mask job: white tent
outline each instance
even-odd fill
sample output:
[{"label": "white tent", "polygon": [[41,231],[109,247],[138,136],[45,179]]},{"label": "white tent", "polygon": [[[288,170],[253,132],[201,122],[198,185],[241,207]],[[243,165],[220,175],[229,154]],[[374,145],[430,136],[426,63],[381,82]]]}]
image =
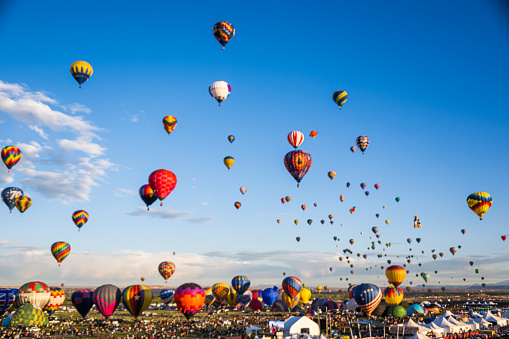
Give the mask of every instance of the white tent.
[{"label": "white tent", "polygon": [[489,322],[486,320],[482,318],[475,318],[477,319],[473,319],[473,323],[474,321],[478,326],[479,329],[483,329],[493,325],[493,323]]},{"label": "white tent", "polygon": [[460,331],[464,331],[463,332],[475,329],[475,328],[470,325],[472,324],[467,324],[463,322],[459,321],[452,316],[448,317],[446,317],[447,321],[456,326],[459,327]]},{"label": "white tent", "polygon": [[293,334],[308,333],[312,336],[317,336],[320,334],[320,330],[318,324],[309,318],[304,316],[300,317],[293,316],[289,318],[284,322],[284,331],[283,336],[290,336]]},{"label": "white tent", "polygon": [[427,324],[419,327],[419,332],[423,333],[427,331],[427,332],[432,331],[436,334],[437,334],[437,337],[442,336],[442,335],[447,333],[447,330],[438,326],[432,322],[432,323]]},{"label": "white tent", "polygon": [[448,317],[453,316],[453,313],[448,310],[442,315],[447,318]]},{"label": "white tent", "polygon": [[485,320],[493,323],[497,323],[499,325],[504,326],[507,324],[507,320],[502,318],[500,318],[494,315],[489,311],[487,313],[483,315],[483,319],[485,319]]}]

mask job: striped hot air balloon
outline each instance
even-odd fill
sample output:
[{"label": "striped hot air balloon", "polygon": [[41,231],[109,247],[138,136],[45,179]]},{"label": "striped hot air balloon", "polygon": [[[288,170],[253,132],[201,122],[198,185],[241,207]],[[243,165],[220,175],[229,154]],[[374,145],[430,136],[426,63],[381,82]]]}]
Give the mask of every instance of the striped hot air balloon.
[{"label": "striped hot air balloon", "polygon": [[467,198],[467,203],[470,209],[479,216],[481,221],[484,215],[490,208],[492,204],[492,199],[489,193],[483,192],[477,192],[470,194]]},{"label": "striped hot air balloon", "polygon": [[8,172],[10,172],[10,169],[20,161],[22,154],[22,152],[17,147],[10,145],[12,146],[7,146],[2,149],[0,153],[1,153],[1,157],[4,163],[8,169]]},{"label": "striped hot air balloon", "polygon": [[66,242],[61,241],[59,242],[55,242],[51,247],[51,252],[52,254],[59,264],[60,267],[60,263],[69,255],[71,249],[70,245]]},{"label": "striped hot air balloon", "polygon": [[82,227],[87,223],[89,219],[89,215],[86,211],[82,210],[77,210],[79,211],[75,211],[72,215],[72,219],[75,224],[78,228],[78,231],[80,231],[81,227]]},{"label": "striped hot air balloon", "polygon": [[152,300],[153,295],[151,289],[144,285],[132,285],[123,290],[123,303],[126,308],[133,316],[136,320],[147,308]]}]

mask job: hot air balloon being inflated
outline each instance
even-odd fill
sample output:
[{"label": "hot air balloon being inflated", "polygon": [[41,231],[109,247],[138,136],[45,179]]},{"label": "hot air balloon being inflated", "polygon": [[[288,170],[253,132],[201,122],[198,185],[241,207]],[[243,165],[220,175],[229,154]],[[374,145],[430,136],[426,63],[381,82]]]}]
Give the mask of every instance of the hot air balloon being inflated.
[{"label": "hot air balloon being inflated", "polygon": [[300,182],[306,174],[310,168],[312,164],[312,159],[310,154],[304,151],[300,150],[296,150],[289,152],[285,155],[284,162],[285,166],[288,171],[297,182],[298,183],[297,187],[300,187]]},{"label": "hot air balloon being inflated", "polygon": [[157,199],[150,185],[146,184],[142,186],[141,186],[139,190],[139,193],[140,197],[146,205],[147,206],[147,210],[149,210],[149,206],[154,203]]},{"label": "hot air balloon being inflated", "polygon": [[152,189],[155,195],[161,202],[162,207],[162,201],[172,192],[175,187],[177,183],[177,179],[174,173],[168,170],[164,169],[160,169],[151,173],[148,180],[150,188]]},{"label": "hot air balloon being inflated", "polygon": [[492,199],[489,193],[483,192],[477,192],[470,194],[467,198],[467,203],[470,209],[479,216],[481,221],[484,215],[490,208],[492,204]]},{"label": "hot air balloon being inflated", "polygon": [[334,101],[339,107],[341,109],[343,104],[347,101],[347,92],[343,90],[338,90],[333,93],[333,97],[332,95]]},{"label": "hot air balloon being inflated", "polygon": [[165,131],[170,135],[171,133],[175,128],[177,124],[177,119],[173,116],[169,116],[171,115],[164,117],[163,120],[162,120]]},{"label": "hot air balloon being inflated", "polygon": [[83,61],[76,61],[71,65],[70,69],[71,73],[74,78],[79,84],[79,88],[81,88],[81,85],[91,77],[93,73],[93,69],[91,65],[87,62]]},{"label": "hot air balloon being inflated", "polygon": [[296,149],[301,145],[304,140],[304,135],[302,132],[298,131],[292,131],[288,133],[287,137],[288,143],[289,141],[290,145]]},{"label": "hot air balloon being inflated", "polygon": [[364,155],[364,152],[367,148],[369,145],[369,138],[366,136],[360,136],[356,139],[356,143],[359,148]]},{"label": "hot air balloon being inflated", "polygon": [[22,152],[17,147],[10,145],[12,146],[7,146],[2,149],[0,153],[1,153],[1,157],[9,172],[12,167],[18,163],[22,156]]},{"label": "hot air balloon being inflated", "polygon": [[175,271],[175,267],[174,263],[168,261],[164,261],[160,263],[158,267],[158,270],[161,276],[165,279],[165,283],[167,283],[167,280],[172,276]]},{"label": "hot air balloon being inflated", "polygon": [[51,252],[52,254],[59,264],[60,267],[60,263],[69,255],[71,249],[70,245],[66,242],[61,241],[59,242],[55,242],[51,247]]},{"label": "hot air balloon being inflated", "polygon": [[80,231],[81,227],[82,227],[86,224],[89,219],[89,215],[86,211],[82,210],[77,210],[79,211],[75,211],[72,215],[72,219],[75,224],[78,228],[78,231]]},{"label": "hot air balloon being inflated", "polygon": [[221,102],[225,100],[229,95],[231,92],[231,87],[227,82],[223,81],[215,81],[209,88],[209,92],[212,97],[218,101],[219,105],[220,106],[221,106]]},{"label": "hot air balloon being inflated", "polygon": [[213,26],[213,34],[215,38],[220,42],[223,47],[223,51],[225,49],[225,45],[234,37],[235,33],[235,29],[233,25],[232,24],[225,21],[220,21]]}]

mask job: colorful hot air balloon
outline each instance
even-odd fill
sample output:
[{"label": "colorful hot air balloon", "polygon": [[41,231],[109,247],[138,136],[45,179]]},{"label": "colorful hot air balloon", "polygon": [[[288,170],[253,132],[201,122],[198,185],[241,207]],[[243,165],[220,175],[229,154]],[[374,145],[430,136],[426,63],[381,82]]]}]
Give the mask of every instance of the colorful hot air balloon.
[{"label": "colorful hot air balloon", "polygon": [[95,290],[92,298],[97,309],[107,320],[113,314],[120,303],[122,298],[122,294],[120,289],[116,286],[111,284],[106,284],[99,287]]},{"label": "colorful hot air balloon", "polygon": [[29,197],[25,196],[20,196],[15,199],[14,203],[20,213],[24,213],[31,205],[32,204],[32,200]]},{"label": "colorful hot air balloon", "polygon": [[304,140],[304,135],[302,132],[298,131],[292,131],[288,133],[287,138],[288,142],[296,149],[297,148],[301,145]]},{"label": "colorful hot air balloon", "polygon": [[312,295],[311,291],[309,289],[302,287],[299,293],[300,300],[301,304],[303,304],[304,305],[308,303]]},{"label": "colorful hot air balloon", "polygon": [[430,277],[430,275],[424,272],[421,272],[420,274],[422,278],[423,278],[426,283],[427,283]]},{"label": "colorful hot air balloon", "polygon": [[343,202],[344,200],[344,196],[342,195],[340,195],[340,201]]},{"label": "colorful hot air balloon", "polygon": [[31,304],[38,307],[42,309],[45,307],[49,300],[50,296],[50,290],[48,286],[44,283],[39,281],[29,282],[21,286],[16,296],[16,302],[19,306],[25,304]]},{"label": "colorful hot air balloon", "polygon": [[303,204],[302,206],[301,204],[301,208],[304,212],[306,210],[307,206],[308,205]]},{"label": "colorful hot air balloon", "polygon": [[306,174],[310,168],[312,164],[312,159],[310,154],[304,151],[300,150],[293,150],[295,151],[288,152],[285,157],[284,160],[285,167],[298,183],[298,187],[300,186],[300,182]]},{"label": "colorful hot air balloon", "polygon": [[76,61],[71,65],[70,70],[72,75],[79,84],[79,88],[81,88],[81,84],[88,80],[92,75],[93,73],[93,69],[91,65],[87,62],[83,61]]},{"label": "colorful hot air balloon", "polygon": [[366,184],[365,183],[361,183],[360,186],[363,190],[364,189],[366,188]]},{"label": "colorful hot air balloon", "polygon": [[369,144],[369,138],[366,136],[360,136],[356,139],[356,143],[359,148],[363,154]]},{"label": "colorful hot air balloon", "polygon": [[236,208],[237,209],[239,209],[241,207],[241,203],[239,202],[235,202],[234,205]]},{"label": "colorful hot air balloon", "polygon": [[60,241],[61,242],[56,242],[51,246],[51,250],[52,254],[59,264],[60,267],[60,263],[69,255],[71,249],[70,245],[66,242]]},{"label": "colorful hot air balloon", "polygon": [[232,143],[234,142],[235,138],[235,136],[234,135],[230,135],[227,137],[229,142]]},{"label": "colorful hot air balloon", "polygon": [[285,278],[282,283],[283,290],[292,298],[296,298],[295,297],[300,291],[302,287],[302,283],[300,279],[296,277],[292,276]]},{"label": "colorful hot air balloon", "polygon": [[228,169],[229,171],[230,169],[233,165],[235,161],[233,157],[229,156],[226,156],[223,161],[225,165]]},{"label": "colorful hot air balloon", "polygon": [[373,310],[377,307],[380,302],[382,298],[382,294],[380,290],[376,285],[372,284],[361,284],[354,288],[353,295],[355,300],[360,307],[367,316],[370,316]]},{"label": "colorful hot air balloon", "polygon": [[42,326],[46,326],[48,323],[48,318],[46,314],[42,309],[35,306],[31,304],[25,304],[18,308],[13,315],[10,322],[10,326],[15,327],[23,327]]},{"label": "colorful hot air balloon", "polygon": [[301,238],[300,237],[296,237],[297,242],[300,242]]},{"label": "colorful hot air balloon", "polygon": [[375,226],[376,227],[372,227],[372,232],[376,234],[377,232],[378,234],[379,228]]},{"label": "colorful hot air balloon", "polygon": [[462,229],[461,232],[463,234],[465,234],[466,230],[464,229]]},{"label": "colorful hot air balloon", "polygon": [[77,311],[80,313],[84,319],[92,307],[93,305],[93,300],[92,298],[94,291],[90,289],[87,289],[83,290],[77,290],[72,294],[71,299],[72,302]]},{"label": "colorful hot air balloon", "polygon": [[62,306],[65,300],[65,293],[63,289],[59,287],[50,287],[50,297],[48,302],[44,308],[42,309],[47,312],[50,316],[51,315]]},{"label": "colorful hot air balloon", "polygon": [[213,26],[213,33],[216,39],[222,44],[223,48],[223,50],[225,49],[225,45],[234,37],[235,33],[235,29],[233,25],[232,24],[225,21],[220,21]]},{"label": "colorful hot air balloon", "polygon": [[235,276],[232,280],[231,284],[233,289],[240,295],[244,294],[249,288],[250,284],[250,279],[246,276]]},{"label": "colorful hot air balloon", "polygon": [[201,308],[205,300],[205,293],[203,289],[198,285],[194,283],[187,283],[180,286],[175,292],[174,299],[178,309],[188,320],[192,318]]},{"label": "colorful hot air balloon", "polygon": [[150,185],[146,184],[139,189],[139,194],[141,198],[147,206],[147,210],[149,210],[149,206],[154,203],[157,199]]},{"label": "colorful hot air balloon", "polygon": [[396,197],[395,200],[397,202],[401,201],[400,200],[400,197]]},{"label": "colorful hot air balloon", "polygon": [[215,81],[209,88],[209,92],[212,97],[218,101],[219,105],[220,106],[221,106],[221,102],[225,100],[229,95],[231,92],[231,87],[227,82],[223,81]]},{"label": "colorful hot air balloon", "polygon": [[9,172],[12,167],[18,163],[21,158],[22,154],[22,152],[17,147],[10,145],[12,146],[7,146],[2,149],[0,153],[1,153],[1,157]]},{"label": "colorful hot air balloon", "polygon": [[343,104],[347,101],[347,92],[343,90],[338,90],[334,92],[332,96],[334,101],[339,107],[341,109]]},{"label": "colorful hot air balloon", "polygon": [[177,183],[177,179],[174,173],[168,170],[164,169],[160,169],[151,173],[148,180],[149,184],[153,191],[155,195],[161,202],[162,207],[162,201],[172,192],[175,187]]},{"label": "colorful hot air balloon", "polygon": [[328,173],[328,177],[332,180],[335,178],[336,174],[336,172],[334,171],[329,171]]},{"label": "colorful hot air balloon", "polygon": [[396,287],[400,286],[404,280],[406,276],[406,272],[404,268],[400,266],[396,265],[392,265],[387,268],[385,273],[387,278],[389,282],[390,283]]},{"label": "colorful hot air balloon", "polygon": [[171,289],[162,289],[160,293],[160,298],[162,299],[163,303],[168,304],[173,300],[175,292],[175,290]]},{"label": "colorful hot air balloon", "polygon": [[10,211],[12,212],[12,210],[15,206],[15,199],[21,196],[23,196],[23,192],[21,189],[14,187],[6,187],[2,192],[2,198],[3,202],[7,205]]},{"label": "colorful hot air balloon", "polygon": [[225,300],[228,304],[229,305],[233,307],[234,306],[237,304],[237,292],[231,288],[230,289],[229,293],[226,297]]},{"label": "colorful hot air balloon", "polygon": [[123,298],[122,300],[125,307],[133,316],[136,319],[149,307],[153,297],[153,293],[149,287],[142,285],[131,285],[124,289],[123,294],[122,292]]},{"label": "colorful hot air balloon", "polygon": [[165,131],[170,135],[171,133],[175,128],[177,124],[177,119],[173,116],[169,116],[171,115],[164,117],[163,120],[162,120]]},{"label": "colorful hot air balloon", "polygon": [[15,298],[15,293],[10,289],[0,289],[0,316],[1,316],[11,307],[14,302]]},{"label": "colorful hot air balloon", "polygon": [[172,276],[175,270],[175,266],[172,262],[166,261],[164,261],[160,263],[158,267],[158,270],[161,275],[165,280],[165,284],[166,283],[168,279]]},{"label": "colorful hot air balloon", "polygon": [[298,304],[300,300],[300,294],[297,294],[295,298],[291,298],[288,294],[284,293],[282,299],[286,306],[288,306],[289,309],[291,309],[298,305]]},{"label": "colorful hot air balloon", "polygon": [[309,135],[311,137],[314,139],[317,135],[317,131],[316,130],[312,130]]},{"label": "colorful hot air balloon", "polygon": [[72,215],[72,219],[75,224],[78,228],[78,231],[80,231],[81,227],[82,227],[86,224],[89,219],[89,215],[86,211],[82,210],[77,210],[79,211],[75,211]]},{"label": "colorful hot air balloon", "polygon": [[455,247],[451,247],[449,250],[453,255],[457,252],[457,248]]},{"label": "colorful hot air balloon", "polygon": [[356,150],[356,147],[355,146],[351,146],[350,149],[350,150],[353,154]]},{"label": "colorful hot air balloon", "polygon": [[489,193],[483,192],[477,192],[470,194],[467,198],[467,203],[470,209],[479,216],[480,220],[482,220],[483,215],[489,210],[492,204],[492,199]]},{"label": "colorful hot air balloon", "polygon": [[395,305],[400,304],[403,299],[404,294],[402,289],[398,287],[393,286],[389,286],[384,290],[383,297],[388,305]]}]

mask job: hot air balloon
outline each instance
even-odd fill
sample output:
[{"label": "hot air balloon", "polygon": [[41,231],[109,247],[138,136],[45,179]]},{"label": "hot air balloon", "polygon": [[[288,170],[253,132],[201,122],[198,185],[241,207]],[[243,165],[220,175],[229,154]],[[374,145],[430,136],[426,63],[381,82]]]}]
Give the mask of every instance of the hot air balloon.
[{"label": "hot air balloon", "polygon": [[277,220],[278,225],[281,221],[280,219],[277,219]]},{"label": "hot air balloon", "polygon": [[229,156],[226,156],[224,159],[224,163],[226,167],[227,167],[229,171],[230,169],[233,165],[235,161],[233,157]]},{"label": "hot air balloon", "polygon": [[230,292],[230,289],[228,285],[224,283],[217,283],[212,286],[212,292],[214,296],[218,301],[222,302],[227,296]]},{"label": "hot air balloon", "polygon": [[244,294],[249,288],[250,284],[250,279],[246,276],[237,276],[232,279],[232,280],[231,284],[233,289],[240,295]]},{"label": "hot air balloon", "polygon": [[469,262],[470,266],[473,266],[474,262],[472,261]]},{"label": "hot air balloon", "polygon": [[421,242],[421,238],[416,238],[416,240],[419,244]]},{"label": "hot air balloon", "polygon": [[363,154],[369,144],[369,138],[366,136],[360,136],[356,139],[356,143],[359,148]]},{"label": "hot air balloon", "polygon": [[236,208],[237,209],[239,209],[241,207],[241,203],[239,202],[235,202],[234,205]]},{"label": "hot air balloon", "polygon": [[300,242],[301,238],[300,237],[296,237],[297,242]]},{"label": "hot air balloon", "polygon": [[403,299],[404,294],[402,289],[398,287],[393,286],[389,286],[384,290],[383,297],[385,299],[386,303],[392,306],[392,305],[396,305],[400,304]]},{"label": "hot air balloon", "polygon": [[145,277],[141,277],[140,279],[142,282],[145,281]]},{"label": "hot air balloon", "polygon": [[396,287],[400,286],[404,280],[406,276],[406,272],[404,268],[400,266],[396,265],[392,265],[394,266],[389,266],[386,270],[385,274],[389,282],[390,283]]},{"label": "hot air balloon", "polygon": [[467,203],[470,209],[479,216],[480,220],[482,220],[483,215],[488,211],[492,204],[492,199],[489,193],[483,192],[477,192],[470,194],[467,198]]},{"label": "hot air balloon", "polygon": [[139,194],[141,198],[147,206],[147,210],[149,210],[149,206],[154,203],[157,199],[150,185],[146,184],[142,186],[141,186],[139,190]]},{"label": "hot air balloon", "polygon": [[311,225],[313,221],[312,219],[308,219],[307,221],[308,225]]},{"label": "hot air balloon", "polygon": [[320,292],[324,289],[323,288],[322,286],[317,286],[316,289],[318,293],[322,293]]},{"label": "hot air balloon", "polygon": [[355,152],[357,148],[355,146],[351,146],[350,149],[350,150],[353,154]]},{"label": "hot air balloon", "polygon": [[305,211],[307,207],[304,203],[302,206],[301,204],[301,208],[304,212]]},{"label": "hot air balloon", "polygon": [[299,221],[300,220],[295,219],[294,221],[295,225],[298,225]]},{"label": "hot air balloon", "polygon": [[320,221],[322,225],[325,223],[325,220],[322,220]]},{"label": "hot air balloon", "polygon": [[332,180],[335,178],[336,174],[336,172],[334,171],[329,171],[328,173],[328,177]]},{"label": "hot air balloon", "polygon": [[444,253],[442,252],[439,253],[440,257],[443,257]]},{"label": "hot air balloon", "polygon": [[120,303],[122,298],[122,294],[120,289],[116,286],[111,284],[106,284],[97,288],[94,292],[92,298],[97,309],[107,320],[113,314]]},{"label": "hot air balloon", "polygon": [[285,166],[288,171],[294,178],[297,182],[299,188],[301,179],[306,175],[312,164],[312,159],[310,154],[304,151],[300,150],[293,150],[295,151],[288,152],[284,158],[284,162]]},{"label": "hot air balloon", "polygon": [[401,201],[400,200],[400,197],[396,197],[395,200],[397,202]]},{"label": "hot air balloon", "polygon": [[16,206],[20,213],[24,213],[31,205],[32,204],[32,200],[29,197],[25,196],[20,196],[16,198],[15,197],[14,204]]},{"label": "hot air balloon", "polygon": [[173,116],[169,116],[171,115],[164,117],[163,120],[162,120],[165,131],[170,135],[171,133],[175,128],[177,124],[177,119]]},{"label": "hot air balloon", "polygon": [[291,199],[291,197],[289,196],[287,196],[284,198],[286,202],[289,202]]},{"label": "hot air balloon", "polygon": [[351,186],[349,181],[348,183],[347,181],[346,186],[348,188]]},{"label": "hot air balloon", "polygon": [[339,107],[341,109],[343,104],[347,101],[347,92],[343,90],[338,90],[334,92],[332,96],[334,101]]},{"label": "hot air balloon", "polygon": [[314,203],[314,207],[317,207],[318,204],[316,203]]},{"label": "hot air balloon", "polygon": [[235,33],[235,29],[233,25],[232,24],[225,21],[220,21],[214,25],[213,30],[214,37],[222,44],[223,48],[223,50],[225,49],[225,45],[234,37]]},{"label": "hot air balloon", "polygon": [[437,259],[437,255],[435,254],[433,254],[432,257],[435,261]]},{"label": "hot air balloon", "polygon": [[50,287],[50,297],[48,302],[44,308],[42,309],[45,311],[50,315],[51,315],[62,306],[65,300],[65,293],[63,289],[59,287]]},{"label": "hot air balloon", "polygon": [[382,294],[380,290],[376,285],[372,284],[361,284],[354,288],[353,295],[355,300],[365,314],[369,317],[374,309],[378,306],[382,298]]},{"label": "hot air balloon", "polygon": [[377,191],[380,187],[380,184],[376,183],[374,186]]},{"label": "hot air balloon", "polygon": [[15,298],[15,293],[10,289],[0,289],[0,316],[2,315],[11,307],[14,302]]},{"label": "hot air balloon", "polygon": [[378,214],[375,214],[376,217],[379,218],[380,214],[376,213]]},{"label": "hot air balloon", "polygon": [[343,202],[344,200],[344,196],[342,195],[340,195],[340,201]]},{"label": "hot air balloon", "polygon": [[46,326],[48,323],[48,318],[46,314],[42,309],[35,306],[31,304],[24,304],[16,310],[12,317],[10,322],[10,326],[15,327],[23,327],[42,326]]},{"label": "hot air balloon", "polygon": [[51,250],[52,254],[59,264],[60,267],[60,263],[69,255],[71,249],[70,245],[66,242],[60,241],[61,242],[56,242],[51,246]]},{"label": "hot air balloon", "polygon": [[465,234],[466,230],[464,229],[462,229],[461,232],[463,234]]},{"label": "hot air balloon", "polygon": [[85,224],[89,219],[89,215],[86,211],[82,210],[77,210],[79,211],[75,211],[72,215],[72,219],[75,224],[78,228],[79,231]]},{"label": "hot air balloon", "polygon": [[301,145],[304,140],[304,135],[302,132],[298,131],[292,131],[288,133],[287,138],[288,142],[296,149],[297,148]]},{"label": "hot air balloon", "polygon": [[173,300],[175,294],[175,290],[171,289],[163,289],[162,291],[161,289],[160,296],[161,300],[167,305]]},{"label": "hot air balloon", "polygon": [[2,192],[2,199],[3,201],[8,207],[11,212],[15,205],[14,203],[16,198],[23,196],[23,192],[21,189],[14,187],[6,187]]},{"label": "hot air balloon", "polygon": [[361,183],[360,186],[362,189],[365,189],[366,185],[365,183]]},{"label": "hot air balloon", "polygon": [[38,307],[42,309],[45,307],[49,300],[50,296],[50,290],[48,286],[44,283],[39,281],[29,282],[21,286],[18,291],[16,295],[16,302],[18,306],[25,304],[31,304]]},{"label": "hot air balloon", "polygon": [[365,191],[365,195],[368,196],[369,196],[370,192],[369,191]]},{"label": "hot air balloon", "polygon": [[411,238],[408,238],[407,241],[409,244],[413,241],[412,240]]},{"label": "hot air balloon", "polygon": [[449,250],[453,255],[457,252],[457,248],[455,247],[451,247]]},{"label": "hot air balloon", "polygon": [[384,221],[386,222],[385,223],[388,225],[390,222],[388,219]]},{"label": "hot air balloon", "polygon": [[302,283],[300,279],[296,277],[292,276],[285,278],[282,283],[283,289],[292,299],[299,293],[302,287]]},{"label": "hot air balloon", "polygon": [[306,304],[308,303],[312,295],[311,291],[309,289],[302,287],[299,293],[299,295],[301,304],[305,305]]},{"label": "hot air balloon", "polygon": [[229,95],[231,92],[231,87],[227,82],[223,81],[215,81],[209,88],[209,92],[212,97],[218,101],[219,105],[220,106],[221,106],[221,102],[225,100]]},{"label": "hot air balloon", "polygon": [[22,156],[22,152],[17,147],[10,145],[12,146],[7,146],[2,149],[0,153],[1,157],[9,172],[12,167],[18,163]]},{"label": "hot air balloon", "polygon": [[372,232],[376,234],[379,230],[379,228],[375,226],[376,227],[372,227]]},{"label": "hot air balloon", "polygon": [[131,285],[124,289],[122,296],[123,296],[122,300],[125,307],[134,318],[136,319],[149,307],[152,300],[153,296],[152,290],[148,287],[143,285]]},{"label": "hot air balloon", "polygon": [[71,65],[70,70],[72,75],[79,85],[79,88],[81,88],[81,85],[91,77],[93,73],[93,69],[91,65],[87,62],[83,61],[76,61]]},{"label": "hot air balloon", "polygon": [[317,131],[316,130],[312,130],[309,135],[311,137],[314,139],[317,135]]},{"label": "hot air balloon", "polygon": [[289,311],[290,310],[297,306],[300,301],[300,294],[297,294],[296,297],[292,298],[288,295],[285,293],[283,293],[282,299],[286,306],[288,306]]},{"label": "hot air balloon", "polygon": [[505,241],[507,237],[505,236],[507,235],[502,235],[501,238],[504,242]]},{"label": "hot air balloon", "polygon": [[241,187],[240,188],[240,192],[244,195],[247,190],[247,188],[243,186]]},{"label": "hot air balloon", "polygon": [[162,201],[172,192],[175,187],[177,183],[177,179],[174,173],[168,170],[164,169],[160,169],[151,173],[148,180],[149,184],[153,191],[155,195],[161,202],[162,207]]},{"label": "hot air balloon", "polygon": [[272,288],[268,288],[264,290],[263,289],[262,296],[263,302],[267,305],[271,306],[276,300],[278,295],[276,287]]},{"label": "hot air balloon", "polygon": [[158,270],[161,275],[165,280],[165,284],[166,283],[168,279],[172,276],[175,270],[175,266],[172,262],[166,261],[164,261],[160,263],[158,267]]},{"label": "hot air balloon", "polygon": [[77,311],[80,313],[84,319],[92,307],[94,302],[92,298],[93,296],[94,291],[90,289],[87,289],[83,290],[77,290],[72,294],[71,299],[72,302]]},{"label": "hot air balloon", "polygon": [[430,275],[424,272],[420,272],[422,273],[420,274],[422,278],[423,278],[426,283],[427,283],[430,277]]},{"label": "hot air balloon", "polygon": [[233,143],[234,139],[235,141],[235,136],[233,135],[229,135],[227,138],[230,143]]},{"label": "hot air balloon", "polygon": [[354,239],[350,239],[349,241],[351,245],[352,244],[354,243]]}]

